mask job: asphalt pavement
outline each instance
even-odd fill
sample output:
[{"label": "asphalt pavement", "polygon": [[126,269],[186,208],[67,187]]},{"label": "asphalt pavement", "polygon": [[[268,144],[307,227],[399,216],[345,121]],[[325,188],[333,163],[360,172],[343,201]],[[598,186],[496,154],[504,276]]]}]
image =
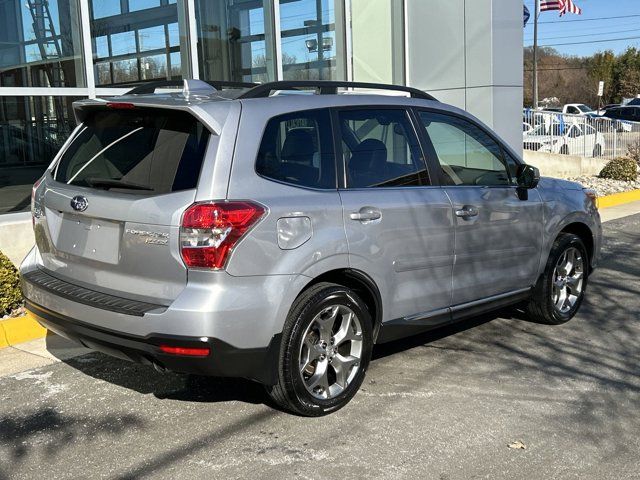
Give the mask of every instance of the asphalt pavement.
[{"label": "asphalt pavement", "polygon": [[[601,267],[591,278],[585,303],[578,316],[566,325],[554,327],[530,323],[511,311],[477,318],[435,332],[376,348],[363,388],[346,408],[327,417],[314,419],[301,418],[273,409],[258,385],[242,380],[224,380],[158,373],[152,369],[93,353],[0,378],[0,479],[146,478],[197,479],[225,478],[308,478],[545,479],[637,479],[640,475],[640,248],[640,214],[605,223],[606,239]],[[515,441],[527,448],[509,448]],[[56,355],[53,339],[50,351]]]}]

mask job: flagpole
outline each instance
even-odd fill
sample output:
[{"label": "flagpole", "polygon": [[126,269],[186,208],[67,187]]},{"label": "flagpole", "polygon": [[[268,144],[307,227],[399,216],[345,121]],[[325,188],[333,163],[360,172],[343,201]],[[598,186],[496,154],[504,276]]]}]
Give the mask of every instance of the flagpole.
[{"label": "flagpole", "polygon": [[538,58],[537,52],[538,44],[538,19],[540,12],[540,5],[539,0],[535,0],[534,25],[534,32],[533,55],[533,106],[534,110],[538,108],[538,72],[537,68]]}]

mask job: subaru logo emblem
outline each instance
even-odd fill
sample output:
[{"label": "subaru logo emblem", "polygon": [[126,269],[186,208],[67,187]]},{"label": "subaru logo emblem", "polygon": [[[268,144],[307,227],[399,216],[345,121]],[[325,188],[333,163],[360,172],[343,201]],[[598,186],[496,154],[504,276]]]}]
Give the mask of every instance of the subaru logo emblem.
[{"label": "subaru logo emblem", "polygon": [[70,203],[70,204],[73,209],[77,211],[82,212],[86,210],[88,206],[88,201],[85,196],[79,195],[78,195],[73,197]]}]

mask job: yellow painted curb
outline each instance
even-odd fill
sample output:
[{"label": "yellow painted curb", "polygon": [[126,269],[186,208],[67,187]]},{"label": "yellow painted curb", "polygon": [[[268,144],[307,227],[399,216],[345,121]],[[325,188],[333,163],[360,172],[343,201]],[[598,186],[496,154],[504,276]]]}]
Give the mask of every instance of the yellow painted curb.
[{"label": "yellow painted curb", "polygon": [[31,314],[27,313],[25,316],[0,320],[0,348],[3,348],[35,339],[46,337],[47,330],[39,324]]},{"label": "yellow painted curb", "polygon": [[604,196],[598,198],[598,207],[602,209],[617,206],[619,205],[636,201],[640,201],[640,190],[633,190],[631,191],[625,192]]}]

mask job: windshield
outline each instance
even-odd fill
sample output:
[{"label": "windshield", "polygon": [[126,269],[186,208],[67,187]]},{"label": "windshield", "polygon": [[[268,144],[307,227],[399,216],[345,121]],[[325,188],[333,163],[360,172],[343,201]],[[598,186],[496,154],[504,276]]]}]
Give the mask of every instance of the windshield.
[{"label": "windshield", "polygon": [[60,160],[54,171],[55,180],[69,184],[111,190],[125,190],[129,193],[161,194],[196,187],[209,135],[208,130],[194,117],[186,112],[146,108],[136,108],[129,110],[113,110],[99,109],[89,114],[85,120],[80,131]]},{"label": "windshield", "polygon": [[590,107],[586,105],[582,104],[581,105],[577,105],[577,107],[581,112],[585,113],[589,113],[595,111]]}]

